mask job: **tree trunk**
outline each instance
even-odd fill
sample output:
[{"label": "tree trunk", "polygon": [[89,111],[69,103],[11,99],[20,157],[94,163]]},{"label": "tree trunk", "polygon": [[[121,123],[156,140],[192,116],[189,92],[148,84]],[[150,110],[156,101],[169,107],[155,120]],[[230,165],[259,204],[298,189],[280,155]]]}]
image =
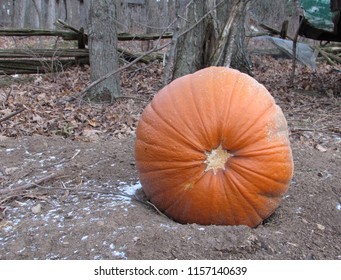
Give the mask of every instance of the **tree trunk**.
[{"label": "tree trunk", "polygon": [[[117,42],[116,19],[116,9],[115,0],[105,0],[99,1],[91,0],[89,12],[89,47],[90,71],[91,81],[94,81],[100,78],[106,74],[113,71],[118,68]],[[98,101],[113,101],[114,98],[120,96],[119,76],[115,75],[114,74],[93,88],[86,97]]]},{"label": "tree trunk", "polygon": [[176,8],[181,17],[185,18],[186,20],[184,25],[178,29],[177,33],[181,33],[195,24],[197,24],[195,28],[178,37],[176,44],[172,80],[189,73],[192,73],[199,69],[204,67],[205,61],[204,53],[205,37],[205,25],[204,21],[198,22],[203,16],[205,12],[205,1],[203,0],[192,1],[185,9],[183,6],[182,0],[178,0],[176,4]]},{"label": "tree trunk", "polygon": [[240,70],[242,72],[252,75],[251,71],[252,67],[252,63],[247,53],[245,41],[245,28],[244,24],[245,22],[246,8],[248,1],[234,1],[237,8],[237,12],[232,32],[233,36],[231,41],[229,45],[233,45],[230,58],[230,64],[224,64],[232,68]]},{"label": "tree trunk", "polygon": [[29,26],[33,26],[35,28],[43,28],[42,25],[42,4],[41,0],[32,0],[32,4],[31,9],[32,13],[28,20],[29,20],[30,23]]},{"label": "tree trunk", "polygon": [[[156,2],[153,0],[146,0],[145,4],[146,14],[146,34],[151,34],[159,32],[159,30],[155,31],[153,27],[155,23],[154,21],[155,11]],[[141,44],[141,48],[143,52],[146,52],[152,49],[153,47],[153,41],[151,40],[147,40],[149,41],[142,41]]]},{"label": "tree trunk", "polygon": [[56,13],[55,9],[56,1],[53,1],[51,0],[46,3],[45,4],[44,18],[45,24],[42,28],[50,29],[54,29],[54,23],[56,20]]},{"label": "tree trunk", "polygon": [[27,7],[28,2],[26,1],[22,1],[14,0],[13,3],[13,11],[12,26],[18,28],[18,27],[22,28],[25,27],[25,15]]},{"label": "tree trunk", "polygon": [[219,66],[232,67],[244,72],[250,73],[250,64],[246,52],[244,42],[244,20],[246,4],[250,0],[226,0],[222,1],[216,0],[199,0],[191,1],[186,7],[186,11],[184,17],[186,20],[184,25],[178,32],[179,36],[176,47],[176,52],[172,79],[191,73],[203,68],[214,65]]}]

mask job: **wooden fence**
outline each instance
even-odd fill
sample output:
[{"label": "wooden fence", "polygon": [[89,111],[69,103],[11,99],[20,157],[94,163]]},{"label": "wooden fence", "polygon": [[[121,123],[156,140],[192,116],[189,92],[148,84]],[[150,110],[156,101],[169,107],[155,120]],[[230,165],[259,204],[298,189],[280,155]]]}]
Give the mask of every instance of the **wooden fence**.
[{"label": "wooden fence", "polygon": [[[0,75],[23,74],[31,74],[53,72],[61,71],[70,66],[89,63],[89,52],[86,46],[89,38],[82,28],[78,30],[68,25],[64,22],[59,20],[57,24],[67,30],[53,30],[31,29],[0,29],[0,36],[23,36],[27,37],[36,36],[49,36],[60,37],[66,41],[77,41],[77,47],[71,48],[61,48],[39,49],[35,48],[15,49],[0,49]],[[146,41],[160,39],[160,35],[154,34],[134,34],[122,33],[118,35],[118,40],[124,41],[133,40]],[[132,60],[141,55],[141,53],[132,53],[122,49],[118,49],[121,58],[127,60]],[[155,59],[164,59],[161,54],[156,53],[145,57],[140,61],[147,63]],[[172,33],[167,33],[162,36],[163,39],[168,39],[172,37]]]},{"label": "wooden fence", "polygon": [[78,41],[77,48],[43,49],[33,49],[29,48],[21,49],[0,49],[0,75],[41,73],[62,71],[62,70],[69,66],[82,63],[88,63],[89,59],[88,51],[85,47],[87,42],[87,37],[84,33],[83,29],[78,30],[67,26],[67,25],[60,20],[59,24],[64,25],[69,28],[66,30],[18,29],[0,29],[0,36],[22,36],[26,37],[39,36],[60,37],[66,41]]}]

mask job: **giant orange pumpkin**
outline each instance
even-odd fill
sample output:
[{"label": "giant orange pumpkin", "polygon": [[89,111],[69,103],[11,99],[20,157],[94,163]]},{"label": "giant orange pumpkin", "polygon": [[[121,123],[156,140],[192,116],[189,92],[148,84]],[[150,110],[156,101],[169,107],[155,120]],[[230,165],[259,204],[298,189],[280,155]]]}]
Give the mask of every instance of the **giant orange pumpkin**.
[{"label": "giant orange pumpkin", "polygon": [[265,87],[249,76],[238,71],[221,67],[210,67],[176,79],[157,93],[152,101],[145,109],[140,119],[136,133],[135,157],[140,180],[146,195],[157,208],[170,218],[181,223],[195,223],[205,225],[247,225],[253,228],[274,212],[286,192],[293,173],[293,165],[286,120],[280,108],[275,104],[274,100]]}]

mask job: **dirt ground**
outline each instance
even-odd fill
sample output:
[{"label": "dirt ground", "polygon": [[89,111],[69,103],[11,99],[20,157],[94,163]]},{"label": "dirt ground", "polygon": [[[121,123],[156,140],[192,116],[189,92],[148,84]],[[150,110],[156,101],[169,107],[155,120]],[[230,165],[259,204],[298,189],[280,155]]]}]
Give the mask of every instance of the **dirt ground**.
[{"label": "dirt ground", "polygon": [[[253,229],[243,226],[219,226],[181,225],[161,215],[151,206],[147,204],[136,173],[133,154],[134,136],[123,139],[90,143],[69,140],[57,137],[31,136],[16,139],[7,137],[1,137],[0,144],[1,171],[3,179],[12,182],[13,186],[24,186],[23,198],[10,200],[1,210],[0,234],[0,259],[341,259],[341,154],[338,150],[322,152],[306,145],[293,143],[295,174],[290,188],[279,209],[261,225]],[[35,185],[31,183],[54,173],[58,176]]]}]

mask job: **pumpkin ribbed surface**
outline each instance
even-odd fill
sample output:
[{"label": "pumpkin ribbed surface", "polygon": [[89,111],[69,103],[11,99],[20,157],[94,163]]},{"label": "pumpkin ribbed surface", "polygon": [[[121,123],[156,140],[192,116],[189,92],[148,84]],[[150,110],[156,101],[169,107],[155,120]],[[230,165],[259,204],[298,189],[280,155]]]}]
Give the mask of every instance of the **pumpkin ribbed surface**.
[{"label": "pumpkin ribbed surface", "polygon": [[158,92],[143,112],[136,131],[135,155],[137,168],[144,191],[150,201],[167,216],[181,223],[188,223],[224,225],[247,225],[253,228],[274,212],[287,189],[293,173],[293,164],[286,121],[283,113],[265,87],[252,78],[235,70],[222,67],[210,67],[192,74],[184,76],[175,80]]}]

